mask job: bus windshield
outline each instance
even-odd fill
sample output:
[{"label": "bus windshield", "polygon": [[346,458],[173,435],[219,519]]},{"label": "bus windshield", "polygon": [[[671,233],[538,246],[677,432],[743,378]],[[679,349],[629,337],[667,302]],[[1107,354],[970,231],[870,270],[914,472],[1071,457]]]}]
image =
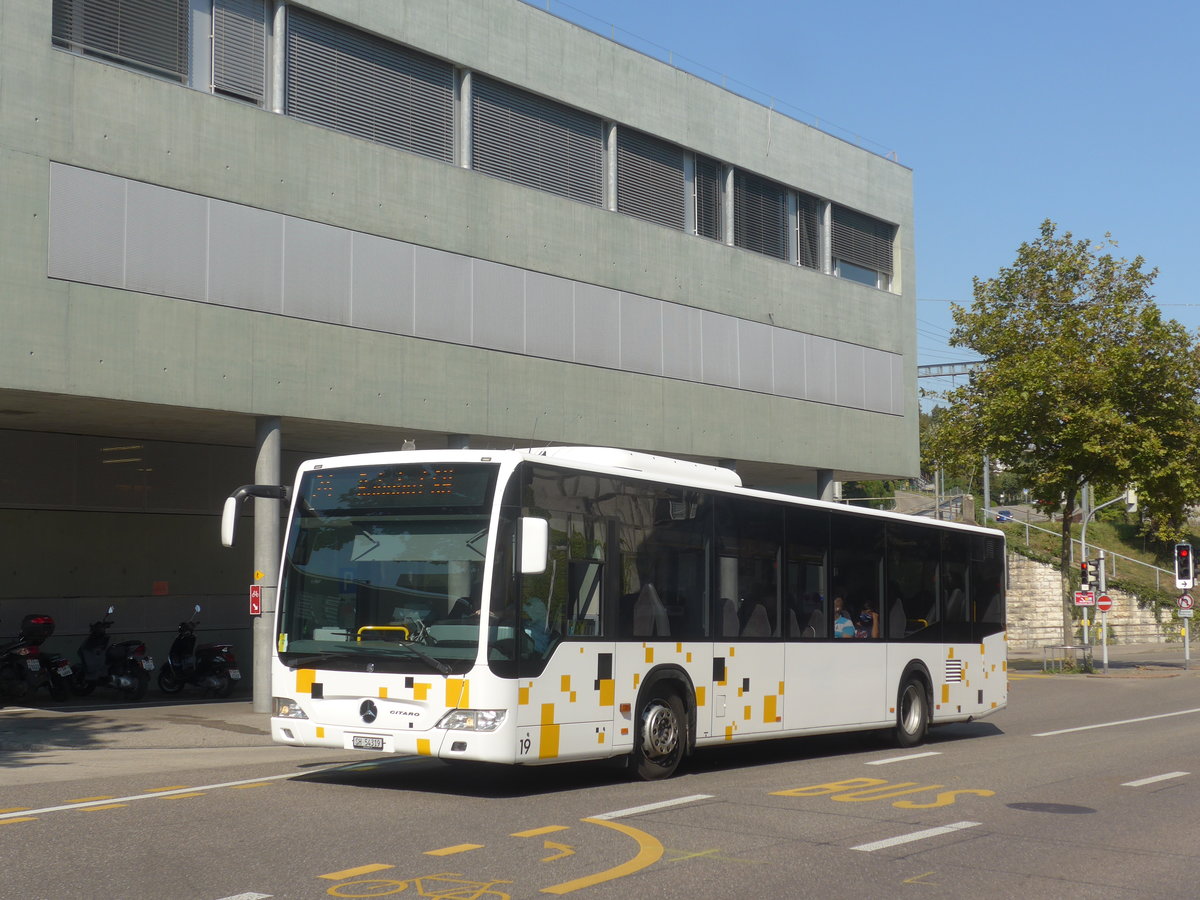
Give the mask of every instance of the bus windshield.
[{"label": "bus windshield", "polygon": [[392,464],[315,470],[304,473],[296,496],[281,580],[278,648],[281,661],[290,666],[366,671],[463,673],[475,660],[479,639],[479,609],[484,562],[488,548],[488,524],[498,470],[494,464]]}]

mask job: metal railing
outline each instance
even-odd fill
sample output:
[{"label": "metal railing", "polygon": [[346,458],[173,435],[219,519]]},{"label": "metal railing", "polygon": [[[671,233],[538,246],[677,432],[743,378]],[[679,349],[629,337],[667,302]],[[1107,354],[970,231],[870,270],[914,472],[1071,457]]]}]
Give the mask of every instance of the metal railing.
[{"label": "metal railing", "polygon": [[[1092,543],[1093,549],[1103,549],[1109,566],[1106,576],[1113,577],[1118,576],[1118,559],[1128,566],[1139,566],[1153,570],[1156,589],[1162,590],[1163,576],[1166,576],[1170,586],[1174,586],[1174,572],[1115,552]],[[1014,521],[1004,524],[1019,525],[1025,529],[1025,544],[1030,545],[1030,531],[1035,530],[1061,539],[1061,532],[1041,527],[1026,521]],[[1080,539],[1072,537],[1070,547],[1070,561],[1073,565],[1078,557],[1082,559],[1083,550]]]}]

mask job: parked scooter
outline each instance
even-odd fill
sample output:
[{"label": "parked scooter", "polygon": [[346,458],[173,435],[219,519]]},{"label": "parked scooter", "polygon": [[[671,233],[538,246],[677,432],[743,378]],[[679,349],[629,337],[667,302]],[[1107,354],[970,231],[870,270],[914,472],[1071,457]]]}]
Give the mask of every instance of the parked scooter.
[{"label": "parked scooter", "polygon": [[42,614],[32,614],[24,616],[17,638],[0,646],[0,697],[6,699],[20,699],[42,687],[47,687],[54,700],[61,701],[67,698],[67,680],[72,673],[67,659],[57,654],[42,653],[41,644],[54,633],[55,625],[53,617]]},{"label": "parked scooter", "polygon": [[194,685],[221,698],[228,697],[241,677],[232,644],[226,643],[209,643],[197,645],[196,629],[201,606],[196,604],[193,619],[179,623],[178,633],[168,652],[166,661],[158,676],[158,686],[165,693],[172,694],[180,692],[186,684]]},{"label": "parked scooter", "polygon": [[103,619],[89,624],[89,635],[81,644],[78,651],[80,662],[71,679],[71,689],[80,696],[88,695],[99,685],[111,686],[132,701],[144,699],[149,684],[150,672],[154,670],[154,661],[146,652],[145,643],[137,638],[112,644],[108,631],[113,623],[111,617],[115,607],[109,606]]}]

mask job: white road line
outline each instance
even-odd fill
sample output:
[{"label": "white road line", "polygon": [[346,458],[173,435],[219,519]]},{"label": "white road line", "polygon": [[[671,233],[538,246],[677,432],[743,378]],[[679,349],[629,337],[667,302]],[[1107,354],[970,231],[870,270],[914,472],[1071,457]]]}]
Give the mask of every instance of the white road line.
[{"label": "white road line", "polygon": [[222,900],[267,900],[267,898],[271,898],[273,895],[251,892],[247,892],[219,899]]},{"label": "white road line", "polygon": [[1121,786],[1139,787],[1159,782],[1189,775],[1191,773],[1179,771],[1146,778],[1125,783]]},{"label": "white road line", "polygon": [[939,751],[928,751],[925,752],[871,761],[865,763],[868,765],[881,765],[905,761],[927,757],[941,755]]},{"label": "white road line", "polygon": [[[194,786],[122,797],[115,797],[106,799],[0,814],[0,820],[22,816],[33,816],[41,814],[76,809],[83,809],[96,806],[167,797],[180,794],[205,791],[269,781],[289,779],[326,770],[318,769],[300,773],[290,773],[201,786]],[[339,768],[335,765],[328,768]]]},{"label": "white road line", "polygon": [[1129,724],[1133,724],[1160,719],[1192,714],[1200,713],[1200,707],[1186,710],[1137,718],[1103,723],[1035,734],[1031,736],[1038,737],[1053,736],[1102,728]]},{"label": "white road line", "polygon": [[978,822],[964,821],[944,826],[938,827],[852,847],[851,849],[868,852],[950,833],[983,824]]},{"label": "white road line", "polygon": [[609,820],[672,807],[712,798],[712,795],[697,794],[689,796],[602,814],[589,817],[594,819]]}]

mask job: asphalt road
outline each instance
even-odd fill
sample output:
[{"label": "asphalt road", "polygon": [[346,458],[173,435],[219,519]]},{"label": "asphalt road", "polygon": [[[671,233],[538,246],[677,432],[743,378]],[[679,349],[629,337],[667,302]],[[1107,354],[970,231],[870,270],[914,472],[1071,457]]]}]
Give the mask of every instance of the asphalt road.
[{"label": "asphalt road", "polygon": [[1043,675],[1031,661],[1014,660],[1009,708],[984,721],[936,729],[927,745],[903,752],[874,734],[781,741],[698,753],[678,778],[638,784],[610,764],[531,769],[454,767],[433,761],[274,747],[247,702],[49,710],[0,709],[0,898],[283,898],[419,896],[453,899],[569,895],[585,898],[864,897],[1194,897],[1197,855],[1191,831],[1200,813],[1200,766],[1194,756],[1200,734],[1200,672],[1184,670],[1168,648],[1141,663],[1124,660],[1106,677]]}]

